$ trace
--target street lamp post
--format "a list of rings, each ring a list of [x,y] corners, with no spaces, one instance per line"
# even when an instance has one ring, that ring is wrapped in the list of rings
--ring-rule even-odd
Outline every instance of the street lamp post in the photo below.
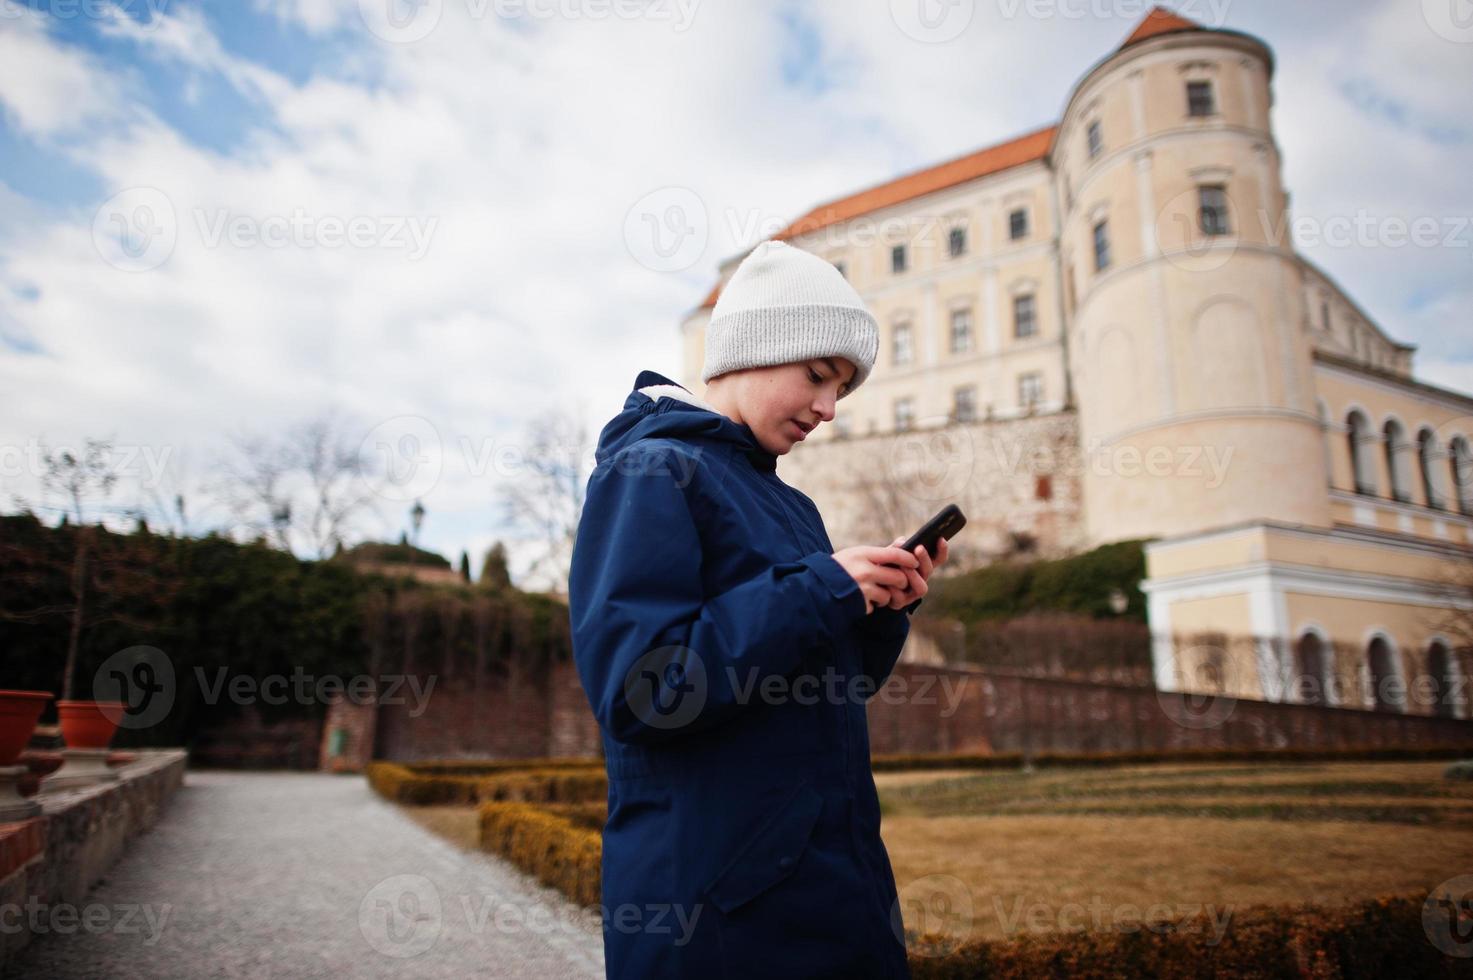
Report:
[[[415,564],[417,557],[419,535],[425,513],[421,501],[417,500],[410,512],[413,534],[413,541],[411,546],[410,565]]]

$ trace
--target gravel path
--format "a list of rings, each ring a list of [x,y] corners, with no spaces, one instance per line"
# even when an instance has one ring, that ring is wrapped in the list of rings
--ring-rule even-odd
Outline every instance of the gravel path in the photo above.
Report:
[[[48,932],[35,937],[16,962],[17,976],[58,978],[232,978],[363,977],[467,978],[479,977],[603,978],[600,921],[497,857],[459,850],[424,829],[372,793],[363,778],[323,774],[190,772],[153,829],[139,837],[80,908],[32,909],[25,914]]]

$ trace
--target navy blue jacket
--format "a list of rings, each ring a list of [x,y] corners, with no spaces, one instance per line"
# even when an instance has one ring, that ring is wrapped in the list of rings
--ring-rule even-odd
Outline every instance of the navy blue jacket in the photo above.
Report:
[[[870,764],[865,704],[892,671],[919,600],[902,611],[879,607],[869,614],[859,584],[839,565],[815,504],[775,475],[776,457],[759,446],[749,426],[679,398],[646,396],[637,389],[671,381],[647,370],[600,436],[574,549],[569,588],[574,655],[582,685],[600,726],[609,780],[608,817],[603,833],[602,906],[608,978],[908,977],[895,881],[880,835],[880,814]]]

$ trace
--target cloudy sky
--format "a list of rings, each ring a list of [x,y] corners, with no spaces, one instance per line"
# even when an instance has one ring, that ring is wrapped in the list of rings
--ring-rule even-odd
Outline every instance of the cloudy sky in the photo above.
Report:
[[[34,448],[105,436],[127,451],[125,477],[96,517],[185,493],[194,533],[225,519],[199,485],[236,438],[264,437],[334,412],[349,443],[421,461],[358,522],[355,537],[397,538],[415,496],[428,510],[421,543],[455,559],[508,535],[495,502],[498,483],[515,475],[528,421],[549,410],[567,409],[596,431],[620,406],[638,370],[679,371],[678,322],[709,290],[718,264],[822,201],[1056,121],[1079,75],[1126,36],[1149,7],[1127,0],[217,0],[0,0],[0,510],[30,504],[51,522],[61,501],[41,495]],[[1296,217],[1317,226],[1355,220],[1374,230],[1361,241],[1300,243],[1395,339],[1416,344],[1419,378],[1473,392],[1473,112],[1473,32],[1465,0],[1391,0],[1323,5],[1250,0],[1168,3],[1196,21],[1255,33],[1276,51],[1274,122]],[[1411,244],[1375,231],[1396,220],[1437,222],[1437,244]]]

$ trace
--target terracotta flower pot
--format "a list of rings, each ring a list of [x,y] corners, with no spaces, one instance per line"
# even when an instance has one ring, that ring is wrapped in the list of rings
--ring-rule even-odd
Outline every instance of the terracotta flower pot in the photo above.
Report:
[[[0,690],[0,766],[13,766],[26,746],[41,712],[52,696],[49,692],[32,691]]]
[[[106,702],[61,700],[56,703],[64,742],[68,748],[81,749],[104,749],[108,747],[127,705],[120,702]]]

